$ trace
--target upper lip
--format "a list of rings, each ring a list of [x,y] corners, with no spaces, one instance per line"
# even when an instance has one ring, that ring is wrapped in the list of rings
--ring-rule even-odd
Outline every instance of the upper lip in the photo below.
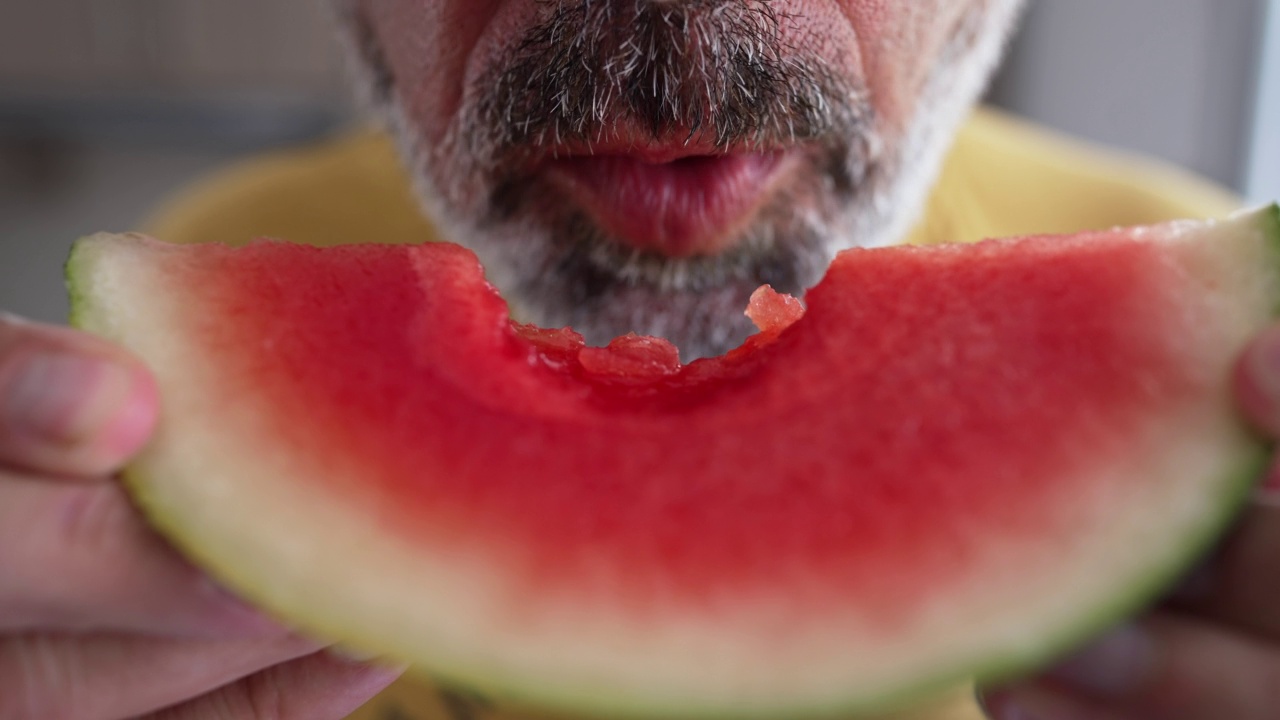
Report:
[[[589,156],[626,156],[649,164],[662,164],[693,157],[713,157],[749,152],[757,153],[783,149],[781,145],[759,144],[740,142],[725,145],[715,143],[713,134],[703,131],[671,130],[658,137],[629,121],[613,125],[599,136],[591,139],[573,139],[542,147],[534,152],[534,162]]]

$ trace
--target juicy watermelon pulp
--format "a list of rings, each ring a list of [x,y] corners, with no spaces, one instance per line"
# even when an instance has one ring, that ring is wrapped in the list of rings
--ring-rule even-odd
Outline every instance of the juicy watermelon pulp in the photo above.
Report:
[[[267,241],[244,247],[170,245],[135,236],[100,236],[79,242],[68,265],[76,323],[134,349],[154,369],[164,402],[160,432],[127,478],[156,525],[230,587],[316,633],[498,697],[602,716],[778,716],[892,710],[966,677],[992,677],[1034,664],[1149,600],[1213,539],[1250,488],[1267,450],[1237,419],[1230,391],[1231,366],[1250,336],[1269,322],[1280,296],[1280,214],[1274,207],[1218,223],[1183,223],[1078,236],[844,252],[806,298],[807,310],[763,291],[750,310],[763,330],[733,353],[684,365],[666,341],[631,336],[591,349],[573,332],[516,325],[471,253],[453,245],[311,248]]]

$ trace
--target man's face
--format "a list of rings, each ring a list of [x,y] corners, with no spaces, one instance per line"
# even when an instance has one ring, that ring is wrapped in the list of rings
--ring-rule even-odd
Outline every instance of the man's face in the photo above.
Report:
[[[751,292],[762,283],[796,295],[817,281],[836,250],[893,242],[909,228],[955,128],[983,87],[1020,0],[349,0],[346,18],[373,100],[386,111],[428,210],[447,238],[474,248],[518,315],[546,326],[572,325],[596,344],[630,331],[666,336],[688,357],[724,352],[751,330],[742,313]]]

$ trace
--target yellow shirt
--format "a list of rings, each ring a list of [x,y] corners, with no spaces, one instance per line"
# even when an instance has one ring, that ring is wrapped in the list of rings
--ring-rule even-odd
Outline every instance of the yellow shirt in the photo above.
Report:
[[[980,110],[959,133],[921,219],[908,241],[915,243],[969,242],[989,237],[1071,232],[1115,226],[1152,223],[1175,218],[1221,216],[1237,208],[1236,197],[1178,171],[1085,146],[988,110]],[[149,224],[149,233],[172,242],[244,242],[266,236],[319,245],[356,242],[415,243],[435,240],[438,236],[417,206],[391,143],[379,133],[361,133],[320,145],[251,160],[211,177],[169,203]],[[465,705],[458,697],[444,696],[427,683],[404,680],[356,713],[350,720],[510,720],[517,716]],[[982,716],[966,688],[936,710],[911,715],[917,720],[980,720]]]

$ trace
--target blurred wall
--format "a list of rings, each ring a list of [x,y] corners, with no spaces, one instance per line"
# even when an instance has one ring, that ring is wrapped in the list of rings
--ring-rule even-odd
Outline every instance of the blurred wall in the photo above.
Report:
[[[322,0],[41,0],[0,3],[0,137],[39,136],[52,139],[179,140],[194,146],[265,144],[316,133],[345,106],[341,67]]]
[[[1246,165],[1248,169],[1245,180],[1245,188],[1252,203],[1280,201],[1280,0],[1269,0],[1260,55],[1257,93],[1254,105],[1253,122]]]
[[[276,89],[294,96],[331,97],[341,93],[323,0],[35,0],[0,4],[0,84],[6,91],[69,92],[96,91],[198,94]]]
[[[1004,69],[991,88],[992,100],[1028,117],[1105,144],[1170,160],[1235,189],[1242,187],[1248,171],[1249,148],[1259,76],[1257,71],[1268,0],[1032,0]]]
[[[60,270],[71,240],[93,231],[133,229],[158,202],[194,179],[245,155],[321,137],[351,118],[342,69],[322,0],[0,0],[0,309],[55,322],[67,314]]]

